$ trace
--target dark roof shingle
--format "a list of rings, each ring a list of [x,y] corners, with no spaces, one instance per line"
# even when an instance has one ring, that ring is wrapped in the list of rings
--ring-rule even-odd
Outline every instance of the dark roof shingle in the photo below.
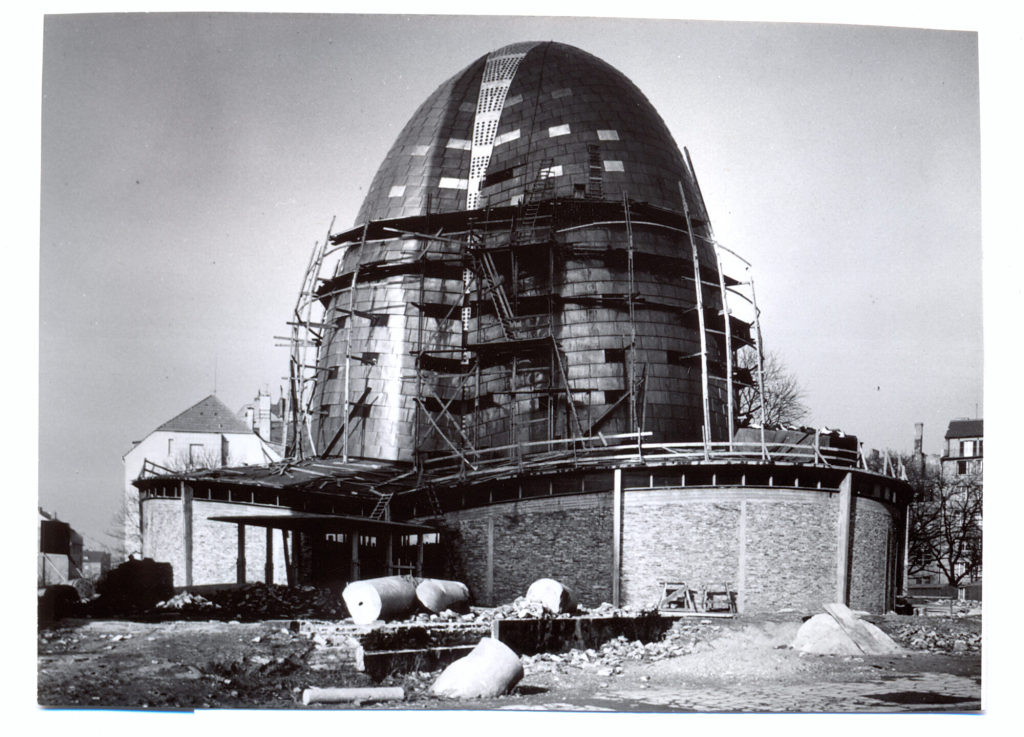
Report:
[[[251,429],[236,417],[233,412],[214,395],[210,395],[170,420],[158,427],[156,431],[211,433],[250,433]]]
[[[965,438],[976,437],[983,437],[984,433],[982,419],[976,419],[974,420],[954,420],[949,423],[948,429],[945,435],[945,439]]]

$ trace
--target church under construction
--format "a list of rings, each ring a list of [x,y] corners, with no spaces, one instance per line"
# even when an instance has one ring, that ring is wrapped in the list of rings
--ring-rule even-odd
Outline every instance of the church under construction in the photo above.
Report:
[[[339,586],[354,579],[405,572],[460,579],[482,606],[512,600],[541,576],[565,582],[586,605],[655,605],[667,581],[728,588],[742,613],[814,607],[833,600],[876,612],[891,608],[902,577],[908,486],[892,474],[868,472],[855,439],[834,434],[736,427],[736,397],[761,390],[759,313],[749,263],[716,241],[688,151],[680,149],[654,107],[622,73],[571,45],[544,42],[512,44],[479,58],[445,82],[417,109],[382,162],[352,228],[331,232],[312,252],[290,325],[290,421],[286,461],[173,475],[148,466],[138,480],[144,553],[149,539],[173,540],[176,583],[184,586],[251,580],[254,558],[273,580],[275,551],[284,557],[287,582]]]

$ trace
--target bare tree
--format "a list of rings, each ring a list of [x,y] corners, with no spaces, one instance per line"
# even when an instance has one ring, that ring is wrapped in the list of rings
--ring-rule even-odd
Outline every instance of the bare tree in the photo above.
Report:
[[[764,399],[764,413],[762,418],[761,393],[757,385],[758,367],[756,349],[744,349],[738,355],[738,367],[749,372],[753,380],[753,386],[743,386],[737,394],[736,412],[738,428],[759,425],[763,422],[767,426],[797,425],[806,417],[809,410],[803,402],[804,394],[795,375],[788,370],[775,353],[765,353],[763,365]]]
[[[222,458],[219,452],[204,446],[200,449],[179,450],[173,457],[166,460],[162,464],[169,470],[176,473],[185,473],[216,468],[233,465],[234,461],[229,457],[222,462]]]
[[[114,564],[127,560],[133,554],[142,552],[142,540],[140,518],[140,513],[137,495],[132,500],[122,492],[121,505],[111,518],[110,525],[104,533],[112,542],[107,546]]]
[[[908,559],[908,574],[912,575],[925,572],[942,574],[951,586],[959,586],[962,581],[975,579],[981,568],[983,482],[978,475],[951,476],[936,472],[927,472],[910,481],[914,487],[914,496],[909,510],[910,520]]]
[[[113,542],[110,547],[113,561],[126,561],[130,555],[142,553],[142,532],[138,492],[123,494],[121,506],[114,514],[106,534]],[[222,463],[221,453],[204,446],[202,449],[192,449],[180,451],[170,459],[163,460],[159,465],[165,470],[174,473],[188,473],[201,470],[217,468],[223,465],[232,465],[234,462],[230,456]]]

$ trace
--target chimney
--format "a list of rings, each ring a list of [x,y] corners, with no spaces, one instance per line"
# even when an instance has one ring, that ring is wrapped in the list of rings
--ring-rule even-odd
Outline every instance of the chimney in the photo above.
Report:
[[[917,422],[915,426],[914,455],[914,460],[919,474],[923,475],[925,464],[925,458],[923,450],[923,423]]]
[[[260,437],[268,441],[270,440],[271,420],[271,399],[268,391],[261,389],[258,394],[257,401],[258,402],[255,428]]]

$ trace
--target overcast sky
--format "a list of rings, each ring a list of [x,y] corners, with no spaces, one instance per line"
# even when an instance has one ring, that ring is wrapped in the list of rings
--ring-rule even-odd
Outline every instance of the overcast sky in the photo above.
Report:
[[[840,26],[621,20],[370,16],[107,15],[49,17],[44,35],[39,334],[39,503],[100,542],[121,497],[123,453],[157,426],[214,391],[235,410],[267,385],[276,399],[287,370],[287,349],[275,346],[286,327],[311,249],[336,215],[336,230],[350,226],[377,166],[411,113],[440,83],[486,52],[516,40],[555,40],[577,46],[611,63],[639,86],[692,157],[718,240],[753,262],[766,348],[779,354],[806,390],[811,425],[843,428],[874,448],[911,449],[915,422],[925,423],[925,451],[936,453],[949,420],[983,413],[978,48],[974,33]]]

